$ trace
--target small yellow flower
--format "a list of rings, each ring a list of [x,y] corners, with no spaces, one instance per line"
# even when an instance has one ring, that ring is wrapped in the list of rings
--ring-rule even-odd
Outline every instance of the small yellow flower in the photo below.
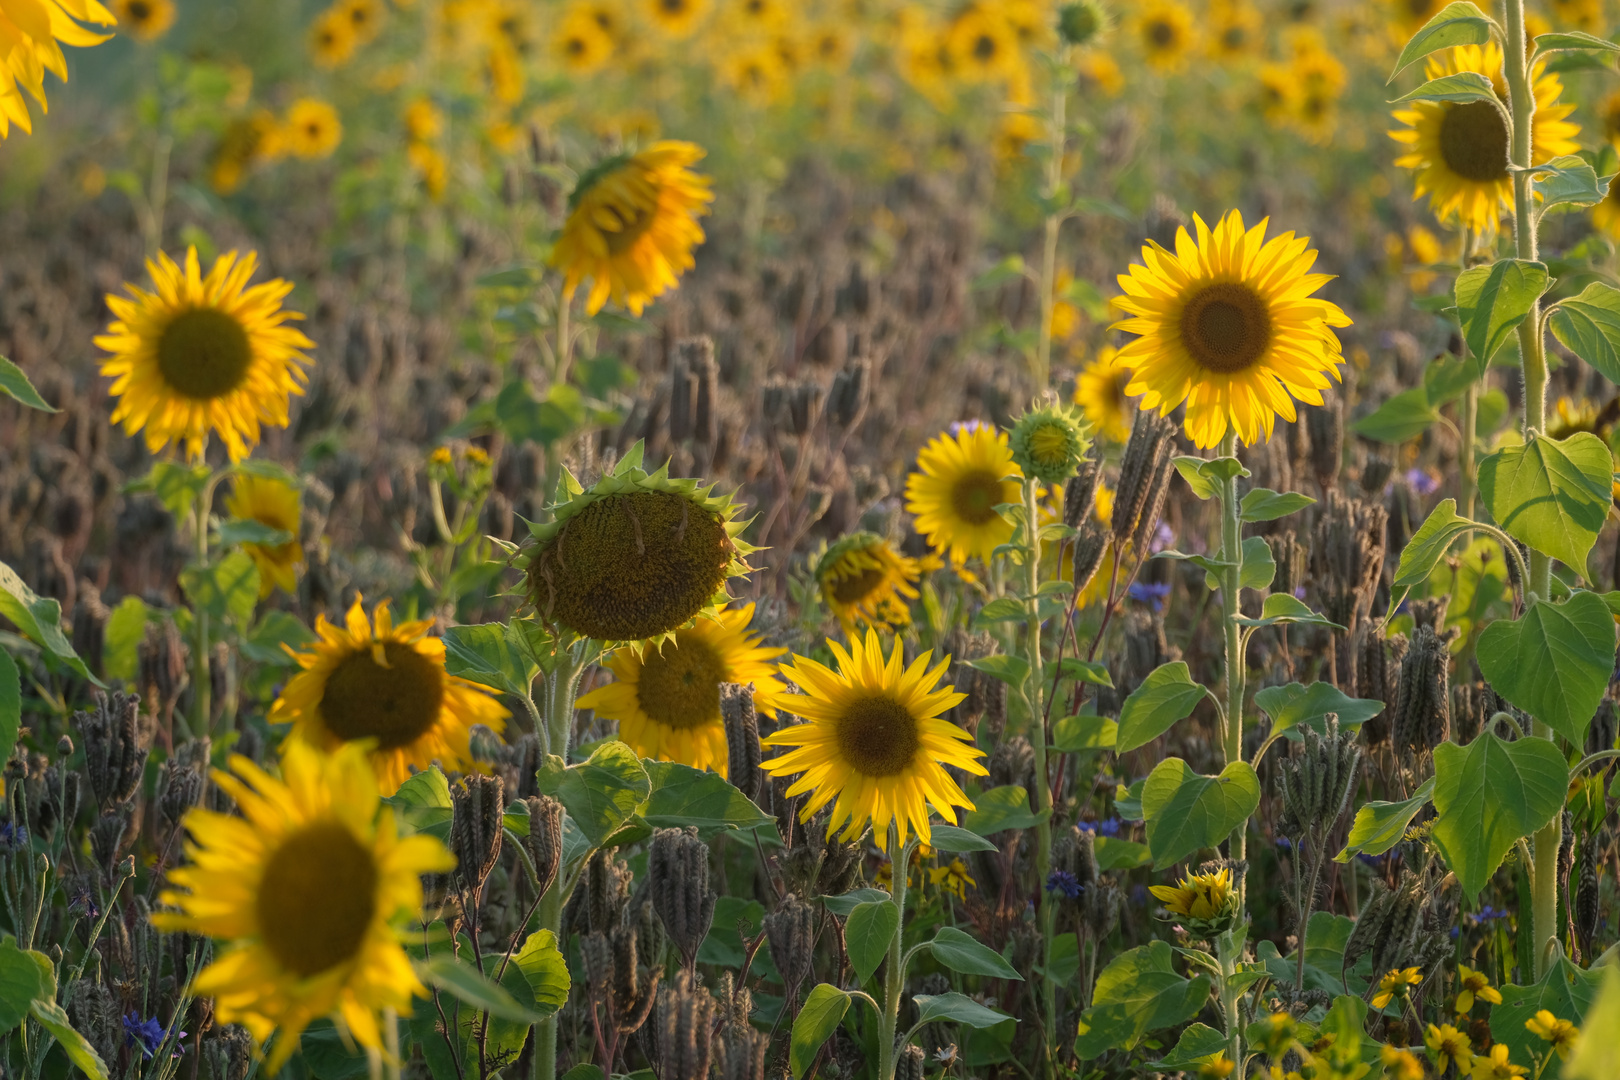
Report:
[[[1533,1017],[1525,1021],[1526,1029],[1548,1043],[1561,1060],[1567,1058],[1579,1036],[1579,1030],[1571,1021],[1557,1017],[1547,1009],[1541,1009]]]
[[[329,156],[342,141],[343,127],[336,109],[328,103],[317,99],[305,98],[294,102],[286,115],[284,126],[286,146],[289,152],[301,158],[316,159]]]
[[[977,882],[969,873],[968,866],[959,858],[955,858],[946,866],[929,869],[929,880],[931,884],[938,886],[960,899],[965,900],[966,890],[970,887],[976,887]]]
[[[1293,1045],[1297,1028],[1294,1018],[1288,1013],[1280,1012],[1269,1015],[1262,1023],[1261,1033],[1252,1040],[1256,1051],[1274,1059],[1281,1059]]]
[[[1177,886],[1153,886],[1150,891],[1172,912],[1195,919],[1207,920],[1219,917],[1227,906],[1232,894],[1232,878],[1230,869],[1223,869],[1217,872],[1185,876]]]
[[[1407,1050],[1384,1044],[1380,1052],[1381,1059],[1386,1071],[1385,1076],[1391,1080],[1424,1080],[1424,1070],[1418,1059]]]
[[[1488,1055],[1474,1056],[1472,1063],[1472,1080],[1507,1080],[1524,1075],[1529,1071],[1524,1067],[1508,1061],[1509,1049],[1505,1043],[1495,1043]]]
[[[441,446],[435,449],[429,456],[429,461],[431,464],[450,467],[453,463],[452,454],[448,447]]]
[[[1197,1074],[1200,1080],[1227,1080],[1235,1068],[1235,1063],[1223,1053],[1213,1060],[1200,1066]]]
[[[1379,991],[1373,998],[1371,1004],[1376,1009],[1383,1009],[1397,996],[1404,998],[1408,992],[1407,987],[1418,985],[1423,981],[1420,968],[1414,966],[1401,970],[1392,970],[1382,977],[1379,984]]]
[[[1460,986],[1455,1005],[1455,1011],[1460,1017],[1470,1011],[1476,999],[1493,1004],[1500,1004],[1502,1000],[1500,992],[1490,986],[1488,978],[1481,972],[1469,968],[1465,965],[1459,965],[1458,976]]]
[[[1425,1044],[1438,1073],[1444,1073],[1448,1067],[1454,1064],[1459,1075],[1467,1073],[1472,1066],[1473,1058],[1469,1036],[1450,1024],[1438,1025],[1430,1024],[1425,1035]]]
[[[465,452],[464,457],[472,465],[480,468],[487,467],[492,463],[488,452],[477,446],[469,446]]]

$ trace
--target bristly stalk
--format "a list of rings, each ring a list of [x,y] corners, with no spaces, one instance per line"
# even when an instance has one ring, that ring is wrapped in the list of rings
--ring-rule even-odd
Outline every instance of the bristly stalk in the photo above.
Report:
[[[1224,765],[1242,760],[1243,707],[1246,690],[1242,630],[1237,621],[1241,613],[1239,602],[1243,554],[1237,477],[1233,475],[1221,481],[1220,492],[1222,519],[1221,561],[1226,564],[1222,572],[1222,612],[1225,643],[1226,677],[1225,728],[1223,741]],[[1246,820],[1234,829],[1229,840],[1229,858],[1239,862],[1245,858]],[[1229,428],[1220,445],[1219,456],[1236,458],[1236,430]],[[1238,886],[1241,910],[1246,904],[1244,884]]]
[[[1462,516],[1472,520],[1478,486],[1475,447],[1478,422],[1479,380],[1471,380],[1464,393],[1459,440],[1460,444],[1459,505]],[[1459,275],[1468,269],[1474,241],[1473,229],[1465,225],[1460,230]],[[1464,338],[1460,346],[1460,358],[1465,364],[1470,353]]]
[[[1028,738],[1034,752],[1034,807],[1037,815],[1036,882],[1044,951],[1043,971],[1050,969],[1050,952],[1054,928],[1055,907],[1045,888],[1051,865],[1052,842],[1051,813],[1051,785],[1048,773],[1045,711],[1043,705],[1042,618],[1040,612],[1040,558],[1038,488],[1036,480],[1025,478],[1023,485],[1025,539],[1027,543],[1024,565],[1027,612],[1026,658],[1029,668],[1026,682],[1029,711]],[[1049,977],[1042,977],[1045,1030],[1050,1033],[1056,1030],[1057,988]],[[1054,1065],[1049,1052],[1045,1065],[1049,1076]]]

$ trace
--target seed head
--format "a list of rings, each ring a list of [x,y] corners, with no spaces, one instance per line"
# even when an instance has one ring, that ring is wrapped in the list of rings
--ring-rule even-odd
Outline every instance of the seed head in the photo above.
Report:
[[[660,1080],[709,1080],[711,1060],[711,1037],[715,1002],[690,971],[681,971],[658,993],[656,1037]]]
[[[500,777],[469,774],[451,788],[452,816],[449,845],[458,860],[457,873],[467,888],[476,896],[498,860],[503,835],[504,785]]]
[[[1102,462],[1094,447],[1080,462],[1074,476],[1069,479],[1065,487],[1063,505],[1064,523],[1071,528],[1079,528],[1083,522],[1090,518],[1094,509],[1096,492],[1102,473]]]
[[[727,779],[751,800],[759,799],[762,773],[760,769],[762,754],[752,685],[722,683],[719,688],[720,710],[726,736],[728,752]]]
[[[1085,45],[1106,32],[1111,20],[1107,9],[1097,0],[1076,0],[1063,6],[1059,13],[1058,28],[1063,41],[1070,45]]]
[[[564,832],[564,808],[561,802],[548,796],[532,796],[523,800],[528,810],[529,833],[525,839],[525,849],[531,860],[538,880],[537,893],[543,896],[555,881],[562,859],[562,848]]]
[[[907,1044],[900,1053],[895,1063],[895,1080],[923,1080],[926,1061],[926,1056],[922,1048],[913,1044]]]
[[[810,974],[813,958],[815,911],[813,905],[800,901],[796,895],[789,893],[775,909],[764,917],[763,928],[770,946],[772,958],[789,990],[790,997],[796,994],[799,987]]]
[[[1054,399],[1050,399],[1020,416],[1013,426],[1009,441],[1013,459],[1027,477],[1050,485],[1061,484],[1075,476],[1089,445],[1086,433],[1087,424],[1074,407],[1060,404]]]
[[[138,715],[140,699],[138,695],[115,692],[111,695],[96,694],[94,712],[77,712],[73,719],[84,747],[86,773],[99,808],[106,810],[129,800],[138,790],[151,746],[141,737]]]
[[[709,848],[698,836],[696,827],[685,829],[661,829],[654,832],[648,858],[648,887],[654,907],[682,958],[686,969],[691,970],[695,964],[697,951],[709,930],[717,897],[709,885]]]

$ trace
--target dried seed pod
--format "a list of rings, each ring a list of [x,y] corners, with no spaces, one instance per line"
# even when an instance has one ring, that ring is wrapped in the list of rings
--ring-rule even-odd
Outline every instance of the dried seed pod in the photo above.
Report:
[[[1022,787],[1027,791],[1032,790],[1034,778],[1034,750],[1028,739],[1020,735],[1003,741],[995,747],[988,764],[990,786],[995,787],[1014,785]]]
[[[1600,703],[1588,730],[1585,747],[1586,753],[1591,754],[1613,749],[1618,735],[1616,711],[1614,703],[1610,698],[1604,698]]]
[[[1130,536],[1130,543],[1133,549],[1141,554],[1147,552],[1150,540],[1161,519],[1170,488],[1171,478],[1175,472],[1172,456],[1173,446],[1166,441],[1162,454],[1157,455],[1155,469],[1135,527]]]
[[[714,1080],[765,1080],[765,1054],[770,1042],[768,1037],[745,1022],[739,1023],[723,1023],[713,1046]]]
[[[548,796],[532,796],[523,800],[528,810],[529,829],[524,847],[533,864],[537,879],[537,891],[541,896],[554,884],[561,863],[564,828],[564,808],[561,802]]]
[[[1394,466],[1391,461],[1375,456],[1369,456],[1360,471],[1359,484],[1364,494],[1370,496],[1377,496],[1382,494],[1392,475]]]
[[[922,1048],[913,1044],[908,1044],[901,1051],[895,1062],[894,1080],[924,1080],[926,1056]]]
[[[110,696],[98,693],[95,697],[95,711],[74,713],[73,724],[79,731],[85,754],[85,771],[99,808],[108,810],[132,798],[140,786],[150,747],[141,736],[138,718],[140,699],[138,695],[115,692]]]
[[[78,588],[78,597],[73,611],[71,640],[74,649],[92,672],[102,672],[106,626],[111,614],[101,601],[99,590],[88,581],[80,581]]]
[[[189,741],[176,748],[174,755],[164,762],[158,781],[158,804],[161,821],[170,828],[177,826],[187,811],[200,802],[207,782],[211,745],[210,740],[205,737]]]
[[[620,1030],[624,1030],[624,1020],[631,1018],[637,1013],[642,1002],[641,992],[640,967],[638,960],[638,935],[634,926],[620,925],[613,928],[608,935],[608,942],[613,954],[613,972],[611,991],[614,1011],[620,1019]]]
[[[125,839],[131,825],[132,808],[127,804],[115,806],[112,811],[103,813],[90,830],[91,853],[97,865],[102,869],[108,880],[113,880],[122,854]]]
[[[1119,915],[1124,896],[1112,878],[1099,877],[1093,885],[1087,887],[1082,896],[1082,922],[1089,931],[1094,941],[1105,941],[1112,933],[1119,920]]]
[[[612,988],[615,983],[615,955],[607,934],[599,931],[593,931],[580,937],[579,944],[581,958],[593,999],[605,1001],[610,999]]]
[[[215,1080],[246,1080],[255,1063],[255,1042],[250,1032],[237,1025],[228,1025],[218,1030],[209,1044],[212,1050],[210,1060],[213,1065],[212,1074]]]
[[[763,918],[763,928],[770,946],[772,959],[781,975],[791,998],[811,973],[815,935],[815,908],[791,893],[785,896],[777,908]]]
[[[870,359],[858,357],[850,360],[846,367],[835,376],[829,392],[827,408],[834,422],[841,428],[850,428],[862,414],[866,406],[871,367]]]
[[[1078,529],[1082,523],[1090,519],[1094,508],[1095,496],[1102,474],[1102,463],[1095,442],[1091,450],[1081,461],[1075,475],[1068,480],[1065,486],[1063,504],[1063,520],[1068,527]]]
[[[1292,529],[1264,537],[1272,556],[1276,569],[1270,590],[1273,595],[1292,595],[1305,586],[1309,554]]]
[[[1590,952],[1592,941],[1597,931],[1600,917],[1600,894],[1597,870],[1599,854],[1598,835],[1594,832],[1585,837],[1580,844],[1578,883],[1573,895],[1572,914],[1576,932],[1580,940],[1583,952]]]
[[[677,341],[676,350],[690,373],[695,392],[691,410],[691,434],[694,441],[700,445],[713,446],[718,432],[718,370],[715,362],[713,341],[705,334]]]
[[[155,713],[164,713],[173,709],[180,693],[188,681],[188,650],[175,625],[170,619],[147,624],[142,642],[138,646],[138,684],[141,690],[150,694],[152,709]]]
[[[620,924],[629,899],[633,876],[627,865],[607,850],[599,850],[587,866],[587,888],[582,902],[589,930],[596,933],[605,933]],[[576,889],[575,899],[581,894]]]
[[[1447,643],[1428,627],[1420,627],[1414,631],[1401,667],[1396,696],[1390,719],[1395,749],[1402,752],[1431,750],[1448,736],[1450,723],[1449,652]]]
[[[71,984],[66,995],[66,1008],[74,1029],[84,1036],[101,1056],[104,1062],[116,1062],[125,1040],[125,1033],[118,1001],[111,990],[100,980],[81,979]]]
[[[762,754],[752,685],[721,683],[719,689],[720,710],[728,748],[727,779],[751,800],[759,799],[762,774],[760,767]]]
[[[1174,448],[1174,425],[1150,410],[1139,410],[1133,422],[1133,427],[1121,460],[1119,484],[1114,503],[1111,525],[1116,544],[1123,545],[1135,533],[1137,525],[1162,470],[1171,459]]]
[[[449,845],[458,860],[457,873],[468,889],[477,894],[498,860],[503,835],[504,785],[500,777],[470,774],[451,788],[452,816]]]
[[[657,995],[656,1039],[660,1080],[709,1080],[714,1006],[714,1000],[690,972],[681,971]]]
[[[647,884],[653,905],[688,969],[693,969],[698,949],[709,930],[717,897],[709,885],[709,848],[699,837],[695,828],[683,829],[660,829],[654,833],[649,851]]]
[[[1364,904],[1346,943],[1344,951],[1344,962],[1347,967],[1353,965],[1363,956],[1372,951],[1388,929],[1393,913],[1395,892],[1384,885],[1381,880],[1373,878],[1373,893]]]
[[[1072,580],[1076,589],[1083,592],[1091,583],[1099,569],[1110,540],[1108,529],[1092,517],[1078,527],[1080,531],[1072,540]]]
[[[1323,406],[1303,409],[1305,424],[1310,434],[1310,464],[1318,482],[1325,490],[1333,487],[1341,467],[1344,438],[1343,406],[1337,395],[1325,394]]]
[[[1368,608],[1383,570],[1387,511],[1377,503],[1348,497],[1331,489],[1317,522],[1311,554],[1313,574],[1322,597],[1326,614],[1335,621],[1350,628],[1360,613]]]

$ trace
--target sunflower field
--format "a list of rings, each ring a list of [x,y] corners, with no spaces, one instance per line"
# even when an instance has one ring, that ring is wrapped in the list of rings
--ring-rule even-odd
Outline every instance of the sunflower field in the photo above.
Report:
[[[0,1080],[1497,1080],[1620,1079],[1620,184],[1620,0],[0,0]]]

